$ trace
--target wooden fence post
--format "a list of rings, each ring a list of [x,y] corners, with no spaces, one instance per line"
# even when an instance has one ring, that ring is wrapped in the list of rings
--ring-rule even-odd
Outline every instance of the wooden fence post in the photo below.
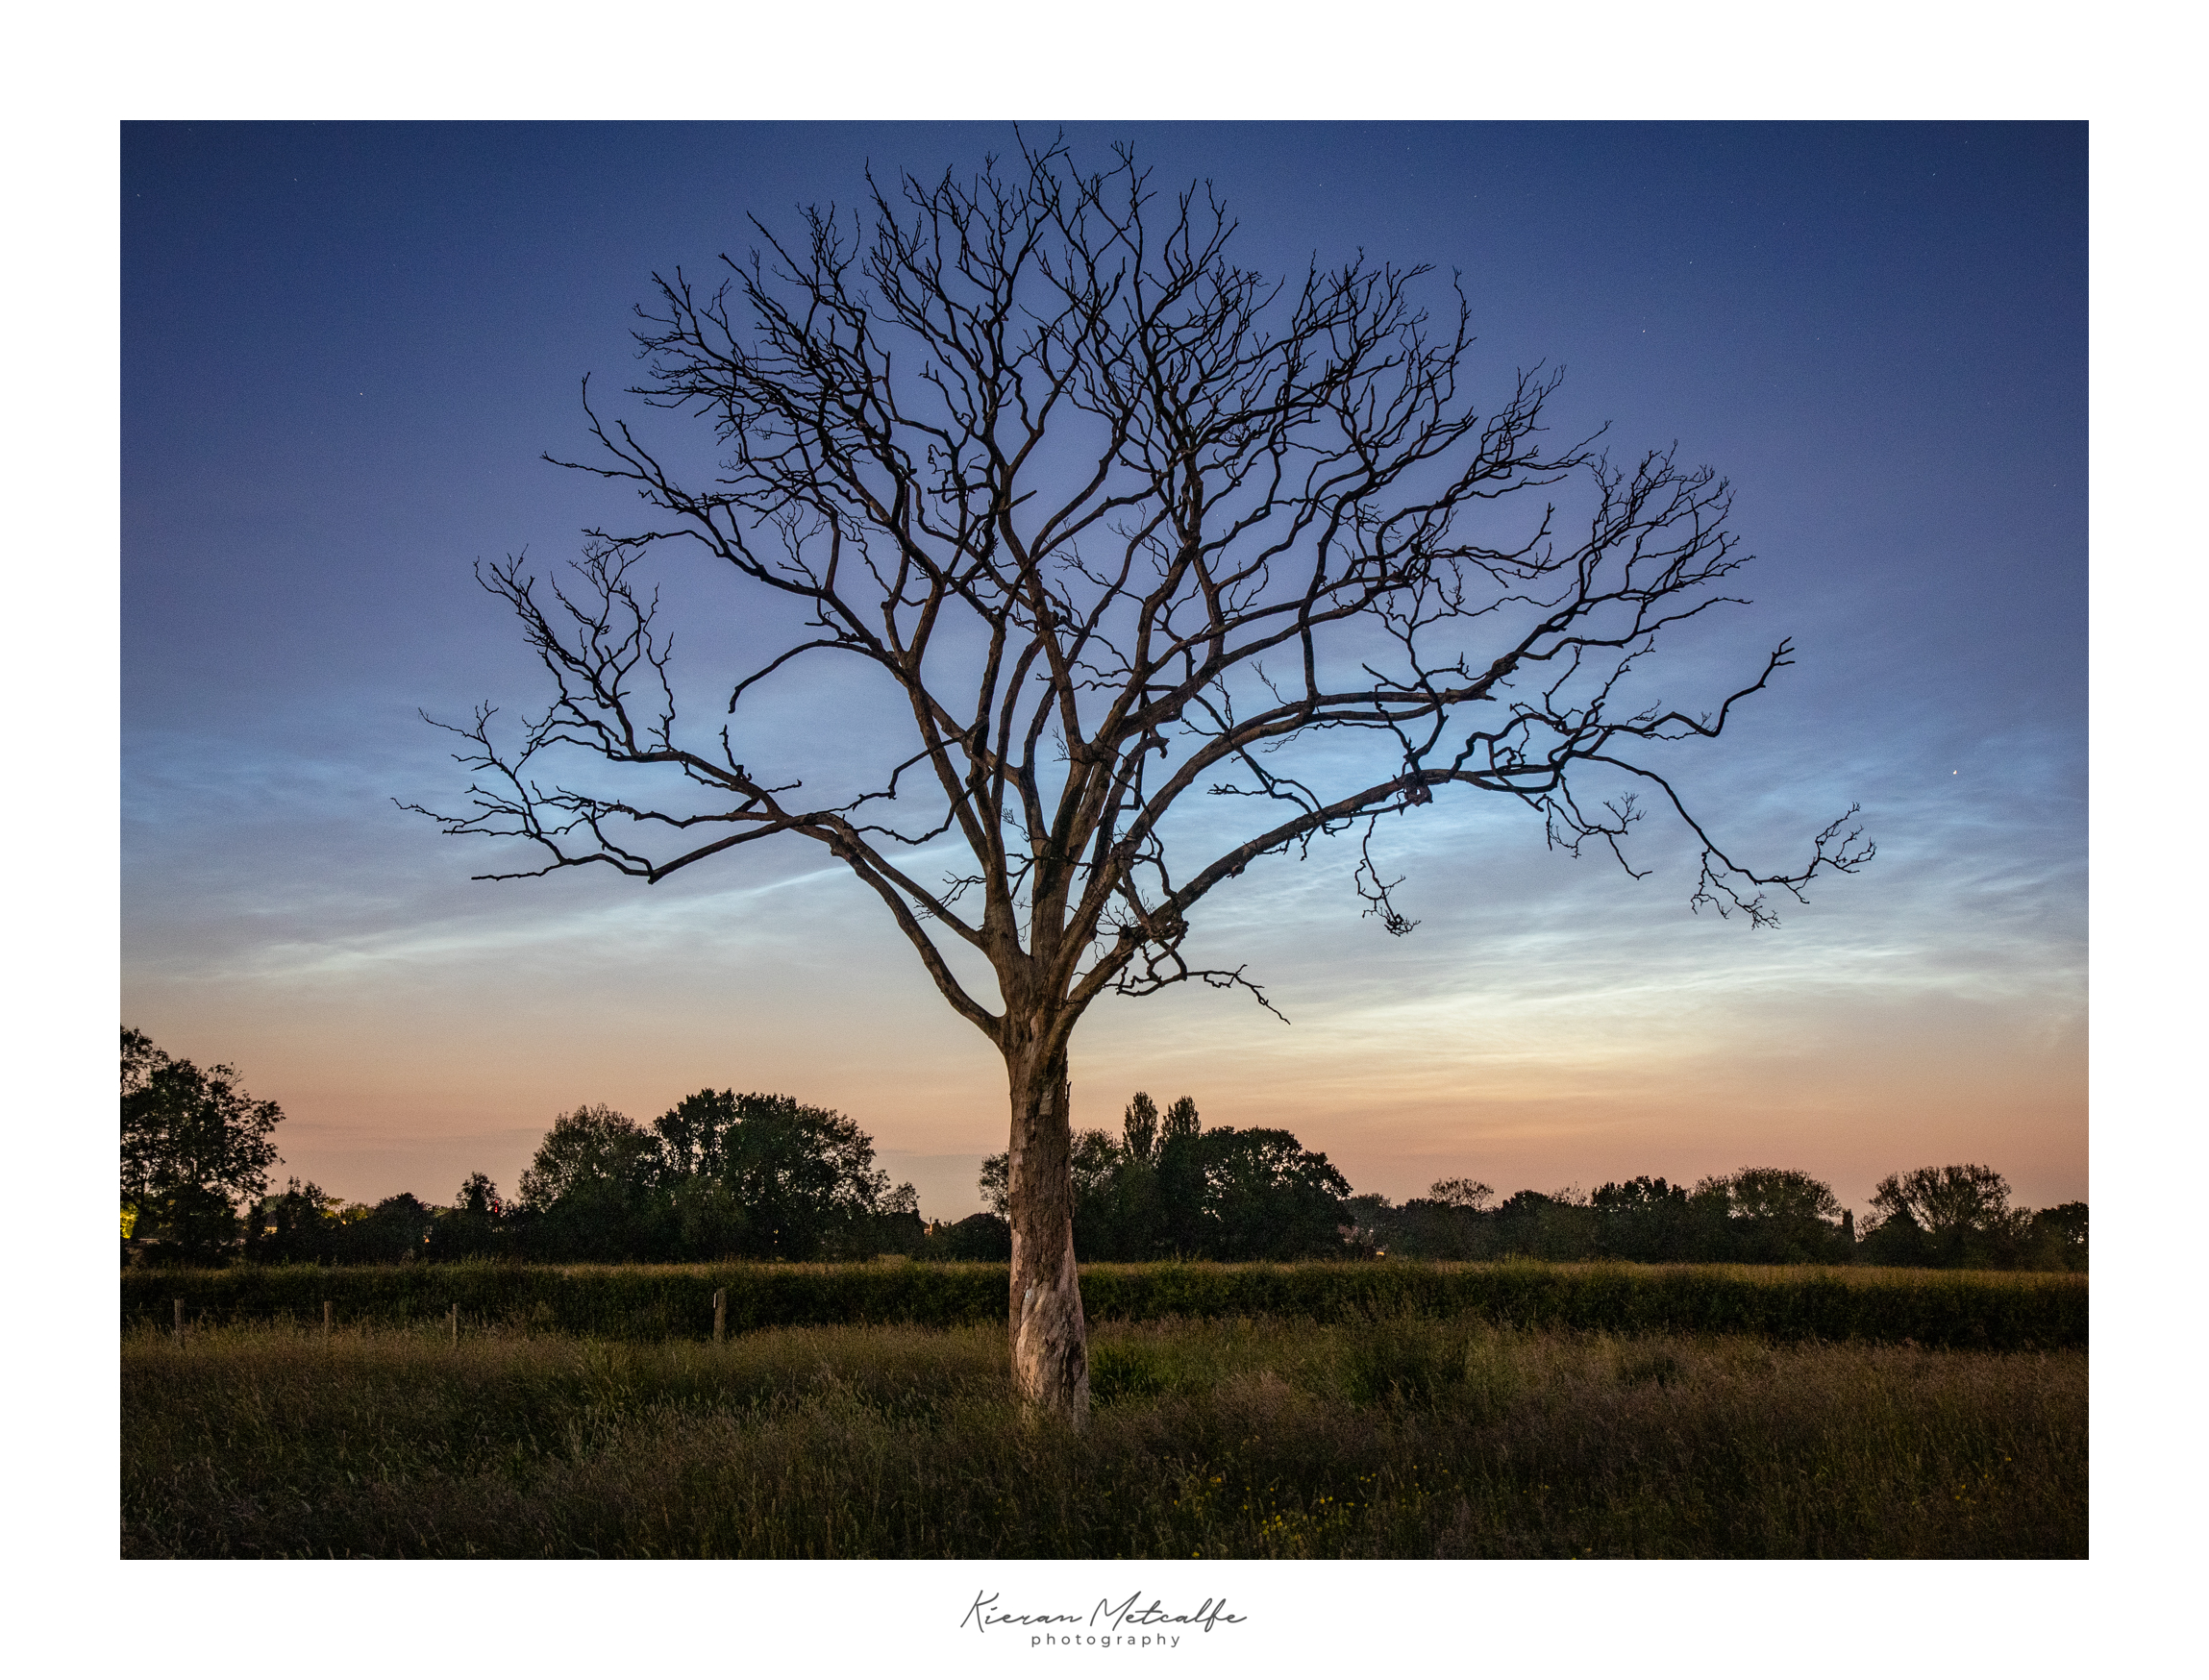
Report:
[[[176,1297],[173,1303],[174,1319],[174,1338],[181,1346],[184,1342],[185,1336],[184,1299]]]
[[[457,1302],[453,1302],[450,1307],[449,1313],[451,1343],[456,1348],[458,1345],[458,1309]]]
[[[332,1323],[332,1302],[326,1299],[322,1304],[323,1310],[322,1334],[324,1343],[327,1346],[331,1337]]]
[[[713,1298],[714,1314],[713,1339],[717,1343],[724,1342],[726,1333],[726,1288],[715,1290]]]

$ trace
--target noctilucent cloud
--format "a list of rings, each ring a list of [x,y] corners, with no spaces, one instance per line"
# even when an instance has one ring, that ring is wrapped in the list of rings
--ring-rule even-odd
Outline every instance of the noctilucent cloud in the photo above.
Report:
[[[1880,852],[1859,877],[1822,880],[1775,932],[1689,913],[1693,858],[1653,829],[1637,882],[1606,861],[1551,854],[1528,812],[1447,797],[1381,834],[1415,932],[1399,942],[1357,914],[1352,844],[1257,867],[1198,912],[1206,950],[1261,976],[1291,1026],[1237,996],[1193,987],[1093,1009],[1074,1042],[1076,1124],[1114,1127],[1130,1093],[1195,1097],[1206,1124],[1286,1125],[1365,1189],[1402,1198],[1460,1173],[1512,1191],[1778,1164],[1812,1171],[1858,1208],[1885,1173],[1960,1160],[1996,1166],[2030,1206],[2086,1197],[2086,135],[2084,125],[1070,125],[1078,161],[1127,140],[1162,185],[1208,178],[1239,217],[1238,260],[1278,273],[1353,255],[1428,266],[1437,309],[1456,270],[1475,312],[1477,381],[1562,364],[1553,430],[1714,465],[1732,482],[1752,605],[1697,642],[1696,667],[1728,673],[1792,636],[1798,659],[1694,765],[1692,786],[1725,836],[1765,865],[1793,864],[1818,828],[1854,802]],[[454,807],[468,778],[421,718],[542,704],[544,678],[471,566],[522,551],[549,570],[633,506],[619,488],[542,461],[585,455],[581,380],[603,409],[683,428],[617,394],[639,376],[629,333],[657,270],[703,274],[810,203],[855,203],[865,173],[966,171],[1016,140],[998,125],[129,125],[124,130],[124,1017],[175,1055],[236,1064],[250,1092],[284,1104],[283,1170],[363,1201],[405,1190],[440,1202],[475,1169],[510,1188],[557,1111],[601,1100],[645,1120],[702,1086],[782,1091],[853,1114],[933,1217],[972,1212],[979,1157],[1005,1143],[1003,1065],[936,995],[875,899],[795,839],[647,886],[605,872],[481,884],[495,849],[444,836],[393,801]],[[747,600],[728,579],[670,576],[680,676],[710,693]],[[798,689],[789,728],[812,740],[835,696]]]

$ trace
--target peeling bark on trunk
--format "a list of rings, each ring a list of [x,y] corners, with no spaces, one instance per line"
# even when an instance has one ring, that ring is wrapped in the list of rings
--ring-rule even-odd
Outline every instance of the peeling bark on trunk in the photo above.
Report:
[[[1054,1412],[1080,1428],[1086,1421],[1089,1392],[1085,1328],[1076,1267],[1072,1222],[1070,1091],[1063,1055],[1049,1062],[1012,1067],[1008,1178],[1011,1264],[1009,1313],[1012,1368],[1017,1391],[1030,1406]]]

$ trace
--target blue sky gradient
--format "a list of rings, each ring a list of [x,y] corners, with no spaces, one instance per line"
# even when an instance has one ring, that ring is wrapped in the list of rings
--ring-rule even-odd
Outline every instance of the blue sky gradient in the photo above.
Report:
[[[1988,1161],[2034,1206],[2086,1195],[2086,145],[2084,125],[1069,125],[1079,159],[1127,138],[1165,185],[1210,177],[1241,219],[1238,259],[1276,272],[1367,253],[1463,273],[1485,385],[1537,360],[1568,369],[1551,411],[1560,437],[1603,426],[1620,455],[1667,445],[1730,478],[1754,604],[1682,647],[1682,679],[1716,686],[1785,634],[1799,660],[1689,772],[1695,794],[1751,856],[1792,862],[1827,819],[1856,801],[1880,856],[1763,933],[1687,911],[1693,863],[1652,832],[1648,880],[1548,852],[1526,812],[1447,799],[1382,834],[1416,932],[1394,942],[1357,915],[1348,849],[1262,864],[1199,912],[1205,949],[1260,976],[1294,1025],[1201,988],[1100,1006],[1076,1036],[1077,1124],[1112,1125],[1131,1090],[1195,1095],[1208,1124],[1287,1124],[1366,1188],[1402,1198],[1447,1174],[1546,1189],[1646,1172],[1685,1179],[1755,1162],[1809,1168],[1860,1208],[1881,1174],[1952,1159]],[[992,1049],[941,1002],[873,898],[793,841],[645,887],[606,874],[474,884],[494,859],[392,804],[451,804],[466,779],[417,715],[539,704],[542,675],[470,565],[523,551],[548,567],[575,554],[579,528],[626,517],[620,491],[538,459],[584,453],[580,379],[612,410],[636,369],[628,332],[654,273],[748,248],[745,211],[788,228],[798,203],[856,198],[863,171],[966,169],[1014,141],[1001,125],[127,125],[123,144],[123,1015],[174,1053],[238,1063],[252,1091],[284,1103],[285,1169],[362,1200],[407,1189],[437,1201],[476,1168],[509,1187],[556,1110],[598,1100],[646,1118],[700,1085],[782,1090],[852,1112],[934,1215],[970,1211],[974,1163],[1005,1142],[1003,1077]],[[671,576],[682,669],[708,693],[753,633],[725,580]],[[834,754],[855,704],[823,683],[784,691],[785,751]]]

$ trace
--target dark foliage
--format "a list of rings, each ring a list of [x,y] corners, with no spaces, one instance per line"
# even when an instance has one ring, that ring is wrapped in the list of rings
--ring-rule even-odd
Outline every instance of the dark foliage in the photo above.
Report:
[[[1329,1161],[1280,1128],[1205,1128],[1186,1095],[1164,1110],[1137,1092],[1117,1139],[1098,1128],[1076,1134],[1071,1153],[1077,1249],[1084,1261],[1371,1259],[1611,1261],[1666,1264],[1866,1265],[2085,1272],[2088,1207],[2081,1201],[2034,1212],[2009,1207],[2007,1183],[1986,1167],[1926,1168],[1882,1180],[1863,1242],[1828,1185],[1794,1169],[1747,1168],[1687,1187],[1645,1175],[1580,1193],[1522,1190],[1495,1204],[1491,1186],[1461,1175],[1398,1206],[1377,1194],[1356,1195]],[[951,1223],[923,1223],[911,1185],[890,1189],[867,1136],[850,1118],[781,1097],[707,1090],[688,1096],[647,1127],[599,1105],[558,1116],[510,1203],[482,1173],[470,1175],[448,1208],[429,1208],[409,1194],[345,1210],[311,1181],[264,1198],[231,1252],[261,1265],[333,1265],[460,1260],[649,1262],[762,1259],[831,1261],[892,1253],[939,1262],[1002,1263],[1009,1257],[1005,1154],[985,1160],[980,1186],[992,1210]],[[212,1237],[194,1252],[171,1242],[139,1258],[163,1266],[222,1263],[226,1248]]]
[[[1714,1193],[1722,1182],[1727,1200],[1725,1231],[1738,1260],[1766,1263],[1809,1263],[1840,1257],[1835,1252],[1841,1208],[1830,1187],[1797,1171],[1773,1168],[1744,1168],[1727,1179],[1711,1184]]]
[[[616,1261],[726,1258],[827,1259],[913,1249],[923,1237],[911,1186],[893,1188],[875,1167],[872,1140],[851,1118],[785,1096],[706,1090],[684,1098],[647,1128],[603,1106],[586,1106],[558,1117],[522,1180],[519,1205],[507,1220],[508,1252],[540,1258]]]
[[[2083,1346],[2087,1339],[2087,1281],[2083,1276],[1843,1268],[1757,1268],[1530,1263],[1435,1265],[1391,1261],[1378,1264],[1161,1262],[1082,1267],[1083,1299],[1098,1320],[1278,1318],[1332,1322],[1472,1315],[1498,1325],[1627,1333],[1701,1331],[1986,1349]],[[319,1324],[322,1300],[333,1300],[338,1323],[429,1322],[459,1303],[463,1326],[491,1324],[628,1340],[707,1339],[714,1290],[725,1288],[732,1332],[776,1325],[906,1322],[939,1327],[997,1321],[1005,1314],[1008,1276],[1005,1264],[882,1264],[639,1266],[405,1265],[322,1271],[281,1266],[123,1275],[123,1323],[166,1326],[180,1296],[193,1319],[215,1324],[290,1318]]]
[[[1071,1150],[1076,1250],[1085,1260],[1130,1262],[1168,1257],[1234,1261],[1338,1257],[1352,1252],[1350,1185],[1323,1153],[1305,1150],[1292,1133],[1277,1128],[1203,1128],[1195,1101],[1184,1095],[1160,1117],[1150,1096],[1140,1092],[1129,1106],[1120,1140],[1098,1128],[1076,1134]],[[1005,1205],[1006,1155],[988,1157],[979,1182],[983,1199],[1001,1213]]]
[[[2034,1212],[2028,1230],[2028,1252],[2026,1264],[2037,1270],[2067,1270],[2084,1272],[2088,1268],[2088,1204],[2083,1201],[2072,1201]]]
[[[317,1185],[291,1178],[283,1194],[268,1197],[247,1218],[240,1251],[245,1262],[262,1265],[385,1265],[486,1256],[506,1251],[505,1207],[488,1178],[479,1173],[463,1183],[452,1209],[432,1207],[410,1193],[401,1193],[368,1207],[343,1208]]]
[[[1010,1227],[1003,1217],[983,1211],[953,1223],[940,1225],[928,1235],[922,1253],[929,1259],[956,1262],[983,1262],[1007,1263],[1010,1258]]]
[[[519,1197],[508,1202],[484,1174],[470,1174],[448,1208],[432,1208],[406,1193],[368,1208],[342,1208],[316,1185],[291,1179],[282,1195],[265,1197],[247,1222],[238,1252],[249,1262],[321,1266],[431,1260],[660,1262],[728,1259],[846,1259],[930,1249],[914,1191],[873,1169],[873,1142],[850,1118],[781,1096],[707,1091],[686,1098],[647,1128],[604,1105],[586,1105],[558,1116],[521,1180]],[[184,1256],[159,1251],[140,1258],[174,1266]],[[984,1242],[972,1258],[1002,1258]],[[202,1257],[222,1258],[218,1246]]]
[[[1195,1169],[1189,1182],[1202,1187],[1190,1219],[1177,1221],[1177,1236],[1191,1238],[1186,1251],[1209,1258],[1287,1259],[1341,1252],[1344,1205],[1352,1187],[1323,1153],[1303,1149],[1295,1136],[1280,1128],[1221,1129],[1168,1138],[1161,1148],[1162,1164],[1185,1149]]]
[[[1597,1216],[1598,1241],[1605,1257],[1645,1261],[1679,1261],[1688,1259],[1719,1244],[1727,1208],[1712,1196],[1692,1198],[1686,1186],[1669,1184],[1665,1178],[1642,1175],[1622,1183],[1605,1183],[1589,1198]]]
[[[268,1196],[246,1218],[242,1249],[245,1260],[265,1264],[330,1264],[335,1258],[343,1226],[337,1215],[338,1201],[316,1184],[290,1177],[283,1194]]]
[[[634,1122],[604,1105],[592,1104],[558,1116],[520,1181],[519,1245],[535,1256],[552,1259],[665,1258],[673,1223],[671,1206],[658,1194],[665,1168],[658,1138]]]
[[[1917,1169],[1882,1179],[1873,1195],[1874,1219],[1859,1248],[1865,1259],[1881,1264],[1956,1267],[2085,1270],[2086,1261],[2086,1204],[2073,1202],[2037,1213],[2010,1206],[2010,1188],[2000,1174],[1981,1164],[1955,1164]]]
[[[1702,1180],[1693,1190],[1647,1175],[1603,1185],[1591,1195],[1519,1191],[1492,1209],[1484,1207],[1488,1186],[1461,1179],[1437,1183],[1428,1197],[1392,1207],[1380,1197],[1355,1198],[1359,1240],[1383,1252],[1407,1258],[1486,1260],[1516,1256],[1554,1260],[1614,1259],[1643,1262],[1803,1264],[1847,1262],[1855,1254],[1831,1188],[1802,1173],[1785,1169],[1745,1168],[1730,1175]]]
[[[1130,1100],[1123,1119],[1123,1140],[1125,1149],[1131,1159],[1154,1162],[1158,1139],[1159,1118],[1154,1101],[1147,1092],[1138,1091]]]
[[[428,1253],[438,1212],[410,1193],[401,1193],[378,1202],[364,1217],[345,1226],[347,1259],[371,1263],[405,1263],[421,1259]]]
[[[432,1228],[427,1248],[431,1258],[444,1260],[490,1256],[500,1252],[501,1225],[507,1211],[495,1185],[484,1174],[475,1173],[462,1183],[450,1209],[442,1210]]]
[[[120,1091],[121,1116],[120,1187],[123,1209],[135,1215],[133,1237],[158,1257],[192,1261],[219,1256],[238,1233],[238,1204],[253,1202],[265,1191],[267,1171],[279,1158],[269,1134],[284,1116],[274,1101],[256,1101],[238,1087],[236,1070],[221,1063],[205,1070],[162,1052],[141,1030],[121,1029]]]

